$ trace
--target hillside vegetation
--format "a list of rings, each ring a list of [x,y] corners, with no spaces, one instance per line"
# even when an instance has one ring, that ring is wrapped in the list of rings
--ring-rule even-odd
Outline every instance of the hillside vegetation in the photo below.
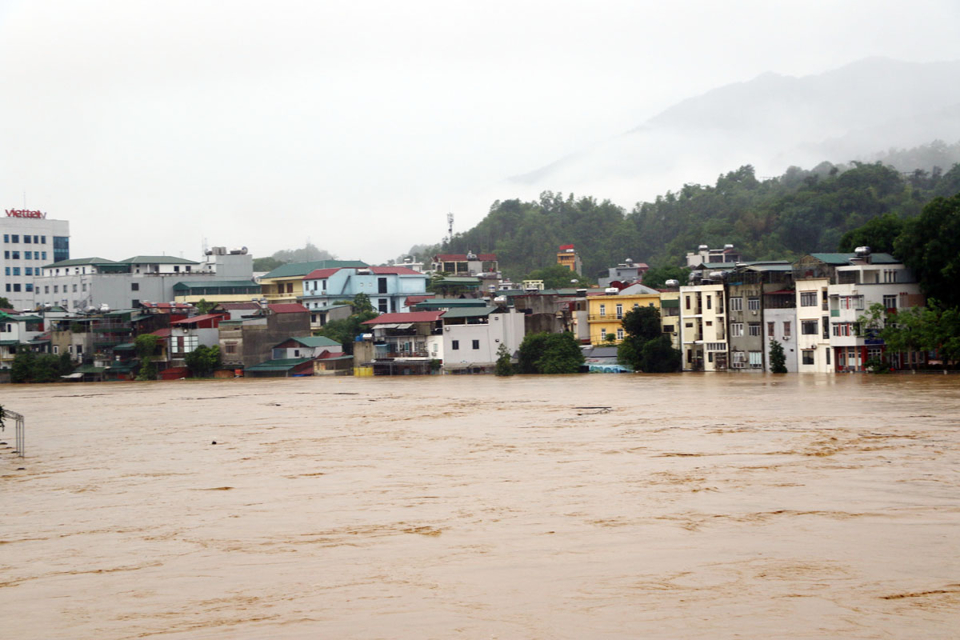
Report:
[[[475,227],[441,244],[424,250],[424,255],[436,250],[454,253],[495,252],[506,275],[515,278],[555,262],[558,245],[574,243],[584,263],[584,272],[591,276],[627,258],[659,266],[682,264],[685,254],[703,243],[715,247],[732,242],[748,260],[793,258],[808,252],[837,251],[845,234],[886,213],[901,219],[916,217],[927,202],[938,196],[948,197],[960,192],[960,164],[945,173],[938,169],[903,174],[883,164],[854,163],[841,168],[825,162],[810,171],[791,166],[783,176],[759,180],[750,164],[720,176],[714,185],[687,184],[677,192],[669,192],[652,202],[639,203],[629,212],[607,200],[543,191],[538,201],[507,200],[494,202],[488,215]]]

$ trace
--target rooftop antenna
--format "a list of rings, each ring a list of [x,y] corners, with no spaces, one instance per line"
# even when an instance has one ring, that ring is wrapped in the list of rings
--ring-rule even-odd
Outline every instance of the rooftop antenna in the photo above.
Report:
[[[453,233],[454,215],[453,213],[447,213],[448,233],[448,241],[452,241],[453,237]]]

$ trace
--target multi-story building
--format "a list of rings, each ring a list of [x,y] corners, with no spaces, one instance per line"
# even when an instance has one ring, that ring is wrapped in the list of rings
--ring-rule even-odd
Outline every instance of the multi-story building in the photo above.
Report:
[[[605,272],[600,273],[598,279],[598,284],[600,288],[608,288],[613,282],[625,283],[627,284],[642,281],[643,274],[650,268],[646,263],[634,263],[632,259],[628,258],[623,262],[614,267],[610,268]]]
[[[697,252],[688,252],[686,256],[687,266],[692,268],[707,263],[727,263],[731,266],[742,261],[742,257],[739,251],[735,250],[733,244],[726,244],[723,249],[711,249],[704,244],[699,246]]]
[[[8,209],[0,220],[3,244],[0,256],[0,296],[6,297],[16,310],[33,310],[35,306],[35,278],[41,274],[43,266],[53,261],[68,260],[70,255],[70,242],[69,225],[67,221],[47,218],[47,214],[39,211],[16,209]]]
[[[863,371],[868,360],[879,360],[884,357],[896,369],[910,363],[902,360],[916,361],[912,354],[887,353],[882,339],[860,326],[859,320],[873,304],[882,304],[887,318],[904,309],[924,304],[924,297],[911,271],[902,264],[885,260],[885,254],[879,254],[881,262],[876,262],[868,249],[864,248],[845,266],[836,267],[836,283],[828,286],[830,326],[830,346],[836,371]]]
[[[660,292],[644,287],[647,291],[643,293],[627,294],[611,294],[599,296],[588,296],[587,300],[589,313],[588,318],[591,345],[598,346],[612,342],[616,344],[623,340],[625,335],[622,323],[623,316],[634,308],[643,307],[653,307],[659,310],[661,305],[661,297]]]
[[[559,247],[557,254],[557,264],[566,267],[572,272],[582,275],[582,261],[573,244],[566,244]]]
[[[786,261],[743,263],[727,273],[726,284],[728,320],[729,366],[731,370],[762,372],[767,369],[766,348],[764,294],[792,286],[792,265]]]
[[[232,290],[243,288],[247,293],[233,295],[231,299],[249,300],[257,297],[252,279],[252,256],[245,254],[208,254],[203,263],[173,256],[135,256],[118,262],[98,257],[58,261],[44,266],[34,279],[34,304],[62,306],[72,312],[78,312],[101,308],[118,309],[138,308],[143,302],[172,302],[178,297],[181,301],[199,299],[204,295],[189,296],[176,289],[178,283],[202,283],[217,300],[223,297],[219,285],[229,283]],[[212,292],[215,288],[221,295]]]
[[[436,356],[443,361],[443,371],[452,373],[473,372],[492,372],[495,366],[500,346],[504,345],[511,356],[517,351],[525,335],[524,314],[512,309],[489,307],[477,308],[467,307],[450,309],[444,312],[441,319],[443,331],[442,351]]]
[[[380,313],[393,313],[410,311],[406,303],[408,297],[424,295],[429,276],[402,266],[391,267],[335,268],[318,269],[303,277],[303,286],[302,302],[307,308],[314,312],[334,306],[338,301],[351,300],[358,294],[367,294],[373,307]]]
[[[44,330],[44,322],[42,317],[24,314],[10,314],[0,311],[0,369],[9,369],[21,345],[26,345],[41,335]]]
[[[680,293],[678,287],[660,291],[660,309],[664,335],[669,335],[672,345],[674,349],[681,350],[680,313]],[[668,284],[672,283],[676,283],[676,281],[668,281]]]
[[[293,303],[302,301],[304,292],[303,285],[304,277],[317,270],[326,269],[335,269],[348,267],[357,268],[367,268],[367,264],[361,261],[323,260],[317,261],[284,264],[260,277],[262,295],[269,303]]]
[[[794,289],[780,289],[775,291],[765,291],[763,297],[764,355],[767,371],[770,367],[770,350],[772,342],[779,342],[783,350],[787,372],[794,373],[798,371],[798,359],[796,321],[797,317],[796,308],[796,295]]]
[[[454,276],[480,276],[484,274],[490,274],[499,273],[498,262],[495,254],[476,254],[469,252],[465,254],[437,254],[432,261],[433,271],[441,272]]]
[[[219,322],[219,342],[223,365],[227,367],[244,368],[259,364],[271,358],[273,347],[282,341],[292,337],[304,337],[310,335],[310,312],[299,303],[278,303],[266,305],[253,315],[238,314],[237,319],[224,320]]]
[[[680,287],[680,313],[681,347],[684,370],[725,371],[728,365],[727,354],[728,347],[724,298],[724,287],[722,280],[715,282],[709,278],[704,278],[700,283]]]

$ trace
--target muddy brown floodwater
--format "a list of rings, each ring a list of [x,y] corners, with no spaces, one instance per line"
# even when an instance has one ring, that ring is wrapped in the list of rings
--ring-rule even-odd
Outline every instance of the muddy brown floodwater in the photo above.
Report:
[[[0,454],[0,634],[4,638],[827,638],[958,638],[960,628],[960,376],[685,375],[671,376],[351,378],[29,386],[3,386],[0,403],[27,416],[27,457],[21,461],[9,453],[14,434],[8,426]]]

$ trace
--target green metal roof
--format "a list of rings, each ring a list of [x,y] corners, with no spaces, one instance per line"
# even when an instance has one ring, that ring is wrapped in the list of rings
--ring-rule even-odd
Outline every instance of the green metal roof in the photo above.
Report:
[[[485,317],[489,315],[497,309],[496,307],[460,307],[448,309],[443,315],[442,319],[464,318],[477,317]]]
[[[13,322],[42,322],[43,318],[39,316],[12,315],[4,312],[0,312],[0,318],[4,318],[2,319]]]
[[[283,359],[269,360],[250,367],[245,367],[245,372],[256,371],[287,371],[297,366],[312,360],[312,358],[295,358],[293,359]]]
[[[21,343],[17,340],[0,340],[0,346],[15,346],[20,344]]]
[[[856,253],[812,253],[811,256],[824,263],[837,266],[841,266],[850,264],[850,260],[857,257]],[[895,264],[901,262],[888,253],[874,253],[869,255],[870,260],[872,264]]]
[[[479,286],[480,282],[479,278],[463,276],[449,276],[442,278],[439,282],[440,285],[465,285],[470,286],[474,285]]]
[[[431,298],[423,301],[414,305],[417,310],[431,310],[444,308],[465,307],[484,307],[487,303],[481,299],[442,298]]]
[[[661,299],[661,308],[679,308],[680,304],[680,299]]]
[[[115,351],[130,351],[135,350],[136,347],[134,343],[124,343],[114,346],[113,349]]]
[[[245,288],[260,292],[260,285],[252,280],[227,280],[215,281],[181,281],[172,286],[174,291],[189,291],[193,289],[213,289],[236,288]]]
[[[77,266],[82,266],[108,264],[116,264],[116,261],[95,257],[86,258],[70,259],[52,263],[44,266],[43,268],[53,268]]]
[[[74,370],[74,373],[95,374],[101,373],[105,371],[105,367],[98,367],[91,365],[83,365]]]
[[[193,265],[200,264],[199,262],[173,256],[153,256],[139,255],[118,262],[125,264],[186,264]]]
[[[352,267],[361,268],[370,266],[362,261],[340,260],[322,260],[315,261],[283,264],[261,277],[265,279],[288,277],[304,276],[317,269],[338,268]]]
[[[293,340],[303,345],[311,348],[324,347],[341,346],[339,343],[325,336],[308,336],[304,337],[292,337],[288,340]]]
[[[127,373],[132,372],[134,368],[133,364],[118,363],[114,363],[105,370],[109,373]]]

